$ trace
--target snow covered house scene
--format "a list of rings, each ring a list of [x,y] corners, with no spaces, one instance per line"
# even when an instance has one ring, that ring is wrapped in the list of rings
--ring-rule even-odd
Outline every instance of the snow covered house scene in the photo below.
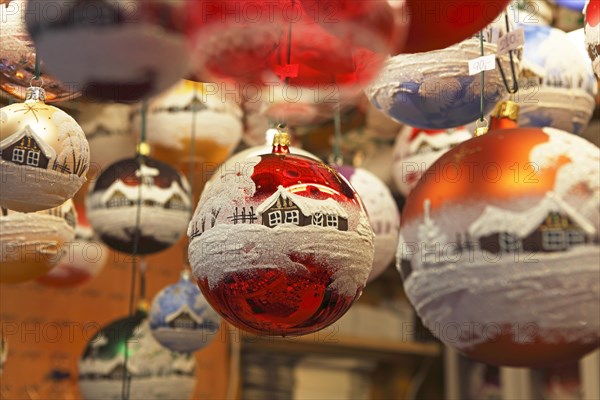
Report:
[[[529,210],[518,212],[503,210],[493,206],[488,206],[480,217],[471,226],[469,233],[472,237],[477,237],[480,249],[493,253],[521,251],[528,252],[547,252],[564,251],[578,245],[593,243],[598,243],[598,233],[592,224],[576,210],[550,191],[539,205]]]
[[[264,201],[257,209],[257,213],[262,216],[262,224],[272,228],[282,224],[293,224],[299,226],[306,226],[311,225],[316,226],[333,228],[342,231],[348,231],[348,220],[346,212],[334,199],[318,200],[294,194],[290,192],[280,185],[277,191]]]

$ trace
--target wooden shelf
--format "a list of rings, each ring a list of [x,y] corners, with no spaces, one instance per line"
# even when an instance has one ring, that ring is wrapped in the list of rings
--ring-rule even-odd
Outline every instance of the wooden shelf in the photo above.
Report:
[[[325,354],[341,356],[354,356],[377,359],[383,361],[399,361],[408,358],[437,357],[441,355],[442,351],[441,345],[437,343],[425,343],[409,341],[399,341],[387,339],[359,337],[334,334],[329,335],[317,332],[313,334],[300,337],[285,338],[253,335],[245,333],[242,337],[244,348],[250,350],[277,352],[292,354],[296,353],[305,354]]]

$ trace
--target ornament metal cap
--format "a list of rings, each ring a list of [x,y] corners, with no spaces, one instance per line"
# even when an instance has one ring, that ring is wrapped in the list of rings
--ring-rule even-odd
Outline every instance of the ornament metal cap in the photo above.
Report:
[[[40,101],[44,102],[46,99],[46,94],[45,90],[41,87],[32,86],[27,88],[26,94],[25,101]]]
[[[278,132],[274,135],[273,140],[272,144],[273,148],[272,154],[289,154],[289,146],[291,142],[289,133],[281,130],[283,127],[278,125]]]
[[[497,106],[492,115],[497,118],[507,118],[517,122],[518,116],[519,118],[520,107],[517,103],[511,100],[505,100],[507,101],[500,102]]]

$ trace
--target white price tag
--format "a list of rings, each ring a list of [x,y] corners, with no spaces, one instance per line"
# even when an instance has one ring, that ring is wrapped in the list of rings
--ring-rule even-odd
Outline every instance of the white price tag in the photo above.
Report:
[[[483,56],[475,59],[469,60],[469,75],[473,75],[477,74],[481,72],[495,69],[495,62],[496,58],[494,54],[490,54],[492,55]]]
[[[519,28],[510,32],[506,35],[500,38],[498,42],[498,48],[497,55],[502,55],[506,53],[511,50],[515,50],[524,45],[525,43],[525,36],[523,28]]]

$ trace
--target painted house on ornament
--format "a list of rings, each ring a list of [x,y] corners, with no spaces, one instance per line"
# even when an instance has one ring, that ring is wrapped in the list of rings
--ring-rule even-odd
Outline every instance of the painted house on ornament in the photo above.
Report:
[[[576,210],[551,191],[538,205],[524,211],[518,212],[506,210],[491,206],[486,207],[483,213],[469,228],[469,235],[478,238],[480,248],[492,253],[505,253],[517,251],[536,252],[548,252],[565,251],[574,246],[597,242],[598,236],[595,227]]]
[[[56,153],[53,148],[46,143],[42,138],[38,136],[34,130],[27,126],[23,131],[13,134],[0,142],[0,158],[5,161],[10,163],[44,169],[47,169],[51,160],[56,158]]]
[[[176,311],[166,316],[165,321],[169,327],[176,329],[191,330],[195,330],[204,323],[203,319],[199,316],[186,304],[185,304]]]
[[[153,185],[144,185],[141,190],[142,198],[142,205],[150,207],[155,207],[169,210],[184,211],[188,210],[191,206],[188,196],[179,184],[174,180],[168,188],[163,188]],[[137,199],[139,195],[139,187],[125,184],[122,180],[116,180],[112,185],[103,192],[89,198],[90,204],[92,208],[114,208],[131,207],[137,204]]]
[[[262,224],[271,228],[284,224],[293,224],[299,226],[311,226],[328,227],[343,231],[348,231],[348,216],[345,210],[334,199],[318,200],[294,194],[285,189],[283,186],[279,186],[277,191],[264,201],[257,209],[257,214],[262,217]]]

